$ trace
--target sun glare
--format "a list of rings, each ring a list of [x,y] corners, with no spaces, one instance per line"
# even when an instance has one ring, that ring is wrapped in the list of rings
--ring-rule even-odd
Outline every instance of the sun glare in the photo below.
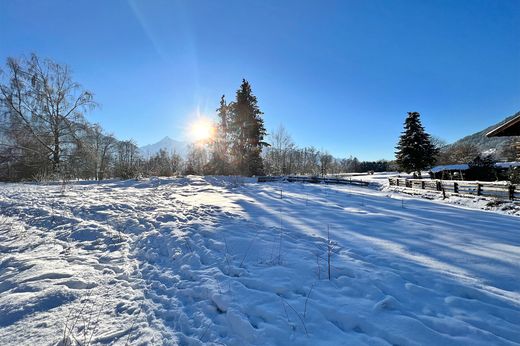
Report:
[[[212,123],[209,119],[201,118],[191,124],[190,129],[190,136],[193,140],[197,142],[206,141],[210,139],[214,136],[215,129]]]

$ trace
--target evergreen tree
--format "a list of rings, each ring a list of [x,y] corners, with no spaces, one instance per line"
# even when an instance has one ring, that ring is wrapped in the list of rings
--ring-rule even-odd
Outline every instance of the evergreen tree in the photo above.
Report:
[[[417,112],[408,112],[408,116],[404,125],[404,130],[401,136],[397,147],[396,156],[396,162],[400,170],[408,173],[413,172],[417,172],[420,178],[421,174],[421,171],[430,167],[435,163],[435,158],[438,154],[438,150],[431,142],[430,135],[425,132],[419,118],[420,114]]]
[[[235,166],[239,174],[250,176],[263,174],[263,164],[261,156],[262,148],[269,145],[264,140],[266,133],[262,117],[262,113],[257,104],[257,98],[252,93],[250,83],[243,79],[242,83],[236,94],[236,100],[229,105],[230,117],[228,125],[230,131],[232,135],[232,141],[231,150]]]
[[[217,108],[218,123],[216,127],[216,133],[211,149],[211,159],[208,164],[207,171],[213,174],[225,175],[230,174],[231,170],[229,160],[229,139],[230,141],[229,131],[230,111],[225,99],[225,95],[222,95],[219,108]]]
[[[492,156],[489,155],[485,156],[477,155],[477,157],[468,164],[469,168],[466,172],[466,178],[469,180],[473,180],[492,181],[497,180],[497,173],[495,167],[495,161]]]

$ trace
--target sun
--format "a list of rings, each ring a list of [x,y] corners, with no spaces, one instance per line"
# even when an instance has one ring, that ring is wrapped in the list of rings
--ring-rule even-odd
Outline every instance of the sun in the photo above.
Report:
[[[190,136],[194,142],[204,142],[214,137],[215,129],[213,123],[209,119],[205,118],[199,118],[190,125]]]

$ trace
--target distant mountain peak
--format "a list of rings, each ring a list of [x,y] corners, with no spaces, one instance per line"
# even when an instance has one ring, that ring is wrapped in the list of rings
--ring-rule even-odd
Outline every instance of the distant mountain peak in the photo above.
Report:
[[[168,136],[166,136],[159,141],[155,143],[146,145],[139,148],[141,155],[147,158],[156,154],[162,149],[166,150],[169,153],[175,152],[184,158],[186,156],[188,149],[188,143],[186,142],[175,140]]]
[[[168,136],[163,137],[160,142],[167,141],[175,141],[175,140]]]

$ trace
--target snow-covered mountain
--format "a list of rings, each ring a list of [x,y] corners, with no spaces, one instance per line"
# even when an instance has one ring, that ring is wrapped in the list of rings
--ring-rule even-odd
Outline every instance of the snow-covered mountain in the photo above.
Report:
[[[185,157],[188,151],[188,147],[189,143],[172,139],[166,135],[163,139],[156,143],[143,146],[139,148],[142,155],[147,158],[157,153],[162,149],[165,149],[169,153],[175,152],[181,156]]]

